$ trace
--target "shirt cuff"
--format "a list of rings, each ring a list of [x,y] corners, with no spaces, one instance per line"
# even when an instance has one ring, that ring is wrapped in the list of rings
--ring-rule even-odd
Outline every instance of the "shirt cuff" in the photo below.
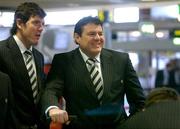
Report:
[[[56,106],[49,106],[45,111],[46,118],[49,119],[50,118],[49,115],[49,110],[53,108],[57,108],[58,109],[60,107]]]

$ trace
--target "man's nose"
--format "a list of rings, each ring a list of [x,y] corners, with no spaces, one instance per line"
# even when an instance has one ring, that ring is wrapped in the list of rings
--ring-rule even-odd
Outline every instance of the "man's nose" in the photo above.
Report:
[[[96,39],[100,39],[101,36],[97,33],[94,38]]]

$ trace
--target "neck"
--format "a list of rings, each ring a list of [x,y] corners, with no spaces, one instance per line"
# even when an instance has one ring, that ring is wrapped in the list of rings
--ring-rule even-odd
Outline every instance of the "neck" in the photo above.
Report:
[[[21,34],[17,32],[16,36],[20,39],[18,40],[22,40],[21,41],[26,48],[29,49],[30,49],[31,45],[29,45],[30,43],[26,40],[27,39],[22,36],[24,35],[21,35]]]

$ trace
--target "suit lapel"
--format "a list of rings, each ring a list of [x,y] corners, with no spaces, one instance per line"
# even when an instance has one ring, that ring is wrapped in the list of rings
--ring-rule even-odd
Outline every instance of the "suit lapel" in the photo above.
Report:
[[[10,45],[11,56],[14,63],[15,64],[11,64],[14,65],[16,70],[15,71],[17,72],[17,76],[19,74],[20,76],[19,77],[20,79],[24,79],[29,80],[29,78],[26,67],[24,63],[23,57],[17,45],[14,40],[12,41],[11,41],[9,45]],[[29,83],[27,80],[27,84]]]
[[[75,62],[72,64],[72,68],[73,66],[75,70],[78,74],[76,75],[79,75],[80,79],[78,80],[84,81],[84,83],[87,88],[94,98],[97,99],[97,97],[94,89],[93,84],[90,77],[89,72],[83,59],[78,49],[76,49],[73,55],[74,55],[72,60]]]
[[[35,49],[33,49],[33,54],[35,62],[36,68],[37,78],[38,88],[39,90],[37,100],[38,102],[40,98],[42,85],[41,86],[42,78],[41,80],[42,74],[41,76],[42,71],[42,67],[43,67],[41,63],[43,63],[40,59],[40,58],[37,53]]]
[[[11,63],[10,64],[12,69],[12,73],[11,73],[14,78],[18,83],[16,83],[20,85],[18,86],[22,86],[22,88],[28,92],[32,90],[31,89],[29,77],[26,67],[24,62],[23,57],[16,43],[15,44],[15,40],[12,38],[11,38],[8,43],[10,51],[10,60],[13,60],[9,62]]]
[[[42,64],[40,64],[41,63],[40,58],[33,48],[33,56],[34,56],[34,60],[35,60],[36,72],[37,73],[37,79],[38,79],[38,86],[40,86],[40,83],[39,82],[42,82],[40,81],[41,80],[41,78],[38,78],[42,76],[40,74],[41,73],[41,67],[42,67]],[[40,87],[39,88],[40,88]]]
[[[109,94],[111,84],[113,79],[113,65],[115,64],[112,64],[112,55],[103,49],[101,53],[101,58],[100,56],[101,60],[101,66],[103,79],[104,85],[103,99],[105,99],[107,95],[108,92]]]
[[[30,93],[31,91],[31,96],[33,100],[32,92],[29,75],[28,74],[25,63],[24,62],[23,57],[14,39],[12,38],[10,38],[8,42],[8,46],[10,50],[9,55],[10,53],[10,59],[11,65],[13,70],[12,70],[13,72],[12,73],[14,77],[25,90]],[[43,63],[40,59],[40,58],[35,50],[33,48],[33,54],[35,61],[38,83],[38,87],[40,90],[41,86],[41,77],[40,79],[41,75],[39,74],[41,74],[41,70],[43,66],[42,66],[41,62]]]

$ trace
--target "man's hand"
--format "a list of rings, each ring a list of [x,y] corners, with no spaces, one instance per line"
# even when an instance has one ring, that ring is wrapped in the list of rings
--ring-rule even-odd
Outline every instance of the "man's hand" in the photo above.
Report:
[[[58,123],[65,124],[63,123],[68,123],[69,118],[68,117],[68,113],[64,110],[62,110],[58,108],[53,108],[49,110],[49,115],[52,121]]]

